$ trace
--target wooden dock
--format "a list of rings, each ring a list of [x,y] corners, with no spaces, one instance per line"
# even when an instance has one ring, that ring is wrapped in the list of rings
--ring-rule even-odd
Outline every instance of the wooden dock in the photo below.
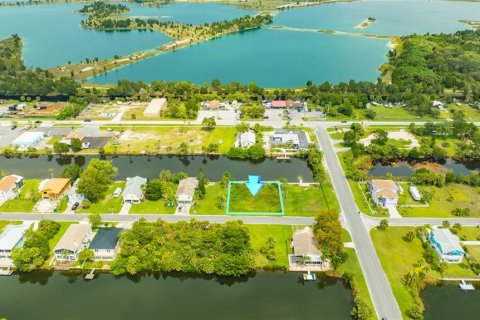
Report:
[[[11,276],[13,273],[13,269],[12,271],[10,267],[6,268],[8,269],[0,269],[0,276]]]
[[[90,271],[91,272],[85,275],[85,280],[93,280],[95,275],[94,272],[95,272],[95,268],[94,268]]]

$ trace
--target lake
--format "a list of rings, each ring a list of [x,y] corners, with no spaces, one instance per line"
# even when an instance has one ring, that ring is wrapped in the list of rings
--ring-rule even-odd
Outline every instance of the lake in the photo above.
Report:
[[[204,170],[205,176],[212,181],[220,181],[224,171],[229,171],[236,180],[248,180],[248,174],[260,174],[264,180],[273,180],[286,177],[289,181],[296,182],[298,176],[302,176],[305,182],[313,182],[312,173],[306,162],[297,158],[286,160],[267,159],[259,160],[240,160],[230,159],[224,156],[213,157],[193,156],[188,157],[166,156],[130,156],[120,156],[118,157],[106,157],[107,160],[112,160],[114,166],[118,167],[117,179],[123,179],[137,175],[149,178],[157,178],[161,170],[169,170],[173,172],[183,171],[193,176],[197,176],[200,169]],[[62,173],[64,167],[71,164],[76,164],[84,168],[94,156],[57,156],[53,157],[41,156],[37,158],[29,158],[25,157],[8,159],[0,156],[0,168],[22,176],[28,179],[48,178],[50,176],[49,169],[54,169],[54,174],[58,176]]]
[[[259,272],[255,276],[236,280],[213,277],[189,276],[185,274],[175,274],[158,276],[117,277],[107,274],[100,274],[94,281],[86,281],[80,274],[62,274],[58,272],[38,272],[31,274],[14,275],[10,277],[0,277],[0,316],[10,319],[73,319],[77,320],[86,319],[179,319],[183,320],[248,319],[320,319],[339,320],[350,319],[349,313],[352,306],[352,292],[337,279],[319,277],[320,281],[304,283],[300,279],[300,274],[287,273]]]
[[[379,75],[378,67],[387,60],[387,39],[270,29],[264,27],[257,30],[230,35],[168,53],[161,53],[156,56],[95,77],[93,81],[100,83],[114,83],[122,79],[150,81],[155,80],[185,80],[197,83],[218,79],[223,82],[236,81],[247,83],[253,81],[264,87],[291,87],[304,86],[308,79],[317,83],[327,81],[335,83],[352,79],[375,81]],[[96,57],[105,58],[150,50],[170,41],[170,38],[158,32],[146,31],[124,31],[106,32],[81,29],[80,21],[86,17],[73,12],[81,8],[82,4],[54,4],[46,5],[0,7],[0,39],[17,32],[25,41],[24,59],[28,67],[49,67]],[[357,1],[353,2],[329,4],[313,7],[281,11],[275,16],[273,24],[297,28],[323,29],[383,35],[400,35],[412,33],[441,32],[452,32],[470,27],[460,23],[458,19],[478,19],[480,3],[452,1]],[[152,16],[157,18],[195,24],[231,19],[256,12],[242,10],[232,6],[210,3],[174,3],[155,8],[131,4],[127,4],[131,9],[130,16]],[[353,28],[370,15],[377,19],[369,28],[362,30]]]
[[[448,320],[452,319],[459,320],[463,320],[478,319],[480,312],[480,293],[479,286],[476,291],[462,292],[456,283],[448,283],[438,286],[429,286],[420,294],[426,308],[424,316],[424,320]]]
[[[414,162],[400,161],[402,162],[397,163],[394,165],[378,162],[369,170],[368,175],[377,177],[384,176],[388,173],[390,173],[394,176],[412,177],[414,170],[413,168]],[[456,175],[460,174],[467,175],[474,171],[480,170],[480,161],[458,161],[449,158],[444,161],[437,162],[441,165],[446,169],[453,170]]]

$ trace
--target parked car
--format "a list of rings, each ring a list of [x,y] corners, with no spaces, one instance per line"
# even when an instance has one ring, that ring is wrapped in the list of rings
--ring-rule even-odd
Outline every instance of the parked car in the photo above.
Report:
[[[41,120],[37,120],[33,123],[37,124],[41,124],[43,122]]]
[[[78,208],[79,204],[79,202],[75,202],[72,206],[73,207],[70,209],[75,210]]]
[[[85,119],[84,122],[91,122],[91,119]]]
[[[11,130],[14,130],[18,127],[14,125],[14,126],[11,127]]]

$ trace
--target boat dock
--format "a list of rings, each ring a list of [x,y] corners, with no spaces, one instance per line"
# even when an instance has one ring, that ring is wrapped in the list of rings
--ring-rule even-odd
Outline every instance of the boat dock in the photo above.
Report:
[[[95,275],[94,272],[95,272],[95,268],[94,268],[90,271],[91,272],[85,275],[85,280],[93,280]]]
[[[9,276],[13,274],[13,269],[12,271],[10,267],[6,268],[8,269],[0,269],[0,276]]]
[[[471,291],[475,290],[475,288],[471,283],[467,283],[465,280],[461,279],[459,285],[460,289],[464,291]]]

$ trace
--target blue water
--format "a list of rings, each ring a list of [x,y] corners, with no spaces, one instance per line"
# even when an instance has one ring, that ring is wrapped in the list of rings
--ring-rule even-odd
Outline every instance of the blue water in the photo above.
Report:
[[[274,30],[263,28],[258,30],[229,35],[222,38],[163,54],[94,78],[95,83],[113,83],[121,79],[152,81],[156,79],[173,80],[186,80],[198,83],[218,79],[224,82],[235,81],[246,83],[253,81],[264,87],[285,87],[304,86],[307,80],[318,82],[329,81],[333,82],[346,81],[351,79],[375,81],[378,75],[377,69],[379,65],[386,61],[387,41],[383,39],[374,39],[337,35],[335,36],[317,33]]]

